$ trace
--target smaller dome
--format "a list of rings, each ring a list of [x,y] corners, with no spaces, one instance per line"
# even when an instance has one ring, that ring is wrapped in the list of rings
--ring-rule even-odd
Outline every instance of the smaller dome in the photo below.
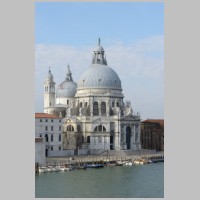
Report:
[[[56,97],[59,98],[70,98],[75,96],[77,85],[75,82],[73,82],[72,74],[70,68],[69,64],[68,66],[68,69],[66,75],[65,81],[64,81],[59,85],[58,86],[56,93]]]
[[[59,98],[67,98],[74,97],[76,92],[77,84],[75,82],[69,81],[65,81],[63,82],[59,85],[58,86],[56,93],[56,97]]]

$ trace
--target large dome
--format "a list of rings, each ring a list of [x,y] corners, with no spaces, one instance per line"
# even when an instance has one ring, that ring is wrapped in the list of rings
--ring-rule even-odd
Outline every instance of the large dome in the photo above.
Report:
[[[77,84],[74,82],[69,81],[65,81],[61,83],[58,87],[56,93],[56,97],[59,98],[67,98],[74,97],[76,92]]]
[[[81,76],[81,77],[78,83],[77,90],[82,89],[94,89],[92,88],[99,89],[115,89],[122,90],[121,86],[121,82],[117,74],[113,69],[108,66],[107,67],[107,62],[104,49],[103,48],[100,44],[100,39],[99,37],[98,45],[93,52],[92,64],[91,65]]]
[[[106,65],[98,64],[92,64],[81,76],[81,77],[78,83],[77,89],[96,88],[116,89],[122,89],[121,86],[121,82],[117,74],[113,69]]]

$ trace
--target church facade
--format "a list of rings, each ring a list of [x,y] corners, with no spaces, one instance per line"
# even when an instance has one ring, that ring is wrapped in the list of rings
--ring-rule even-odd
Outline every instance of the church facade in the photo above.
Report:
[[[55,88],[55,83],[50,69],[44,83],[44,112],[50,114],[64,118],[63,119],[62,148],[65,152],[73,150],[75,155],[79,154],[99,154],[108,150],[126,150],[128,149],[137,150],[141,148],[140,139],[140,122],[141,120],[139,114],[134,115],[133,112],[130,101],[124,102],[123,100],[124,96],[122,92],[121,80],[115,71],[107,65],[104,48],[100,45],[100,38],[98,44],[94,50],[91,65],[81,76],[77,84],[73,80],[72,75],[69,65],[65,80]]]

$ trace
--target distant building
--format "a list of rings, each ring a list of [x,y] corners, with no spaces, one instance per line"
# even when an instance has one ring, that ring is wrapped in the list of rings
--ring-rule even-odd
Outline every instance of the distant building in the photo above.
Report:
[[[141,121],[141,145],[142,149],[149,149],[161,151],[164,151],[164,120],[162,119],[146,119],[148,120]]]
[[[87,154],[88,152],[92,154],[98,154],[107,150],[124,150],[129,149],[136,150],[141,148],[140,141],[140,122],[141,120],[139,114],[134,114],[130,101],[124,102],[123,100],[124,96],[122,90],[121,80],[115,71],[107,65],[107,61],[104,50],[100,43],[100,39],[99,38],[98,46],[94,49],[92,58],[91,65],[81,76],[77,84],[73,81],[72,74],[69,66],[64,80],[55,89],[55,83],[53,79],[53,75],[50,69],[44,82],[44,112],[55,116],[63,118],[62,144],[62,148],[70,153],[73,151],[75,155],[78,154]],[[51,122],[45,123],[45,121],[41,128],[41,134],[47,134],[50,141],[51,135],[57,139],[58,135],[62,133],[49,130],[51,126]],[[54,149],[47,152],[52,155],[55,147],[56,152],[61,144],[57,140],[57,143],[49,141],[50,143],[50,147]],[[48,130],[45,133],[45,127],[48,126]],[[38,129],[38,135],[40,132]]]

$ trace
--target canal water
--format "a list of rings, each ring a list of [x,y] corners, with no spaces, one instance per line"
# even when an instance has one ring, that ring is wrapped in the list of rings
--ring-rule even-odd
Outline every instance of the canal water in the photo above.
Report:
[[[153,163],[145,165],[123,166],[113,166],[95,169],[77,170],[70,171],[64,172],[56,172],[42,173],[35,176],[35,197],[38,198],[164,198],[164,163]]]

